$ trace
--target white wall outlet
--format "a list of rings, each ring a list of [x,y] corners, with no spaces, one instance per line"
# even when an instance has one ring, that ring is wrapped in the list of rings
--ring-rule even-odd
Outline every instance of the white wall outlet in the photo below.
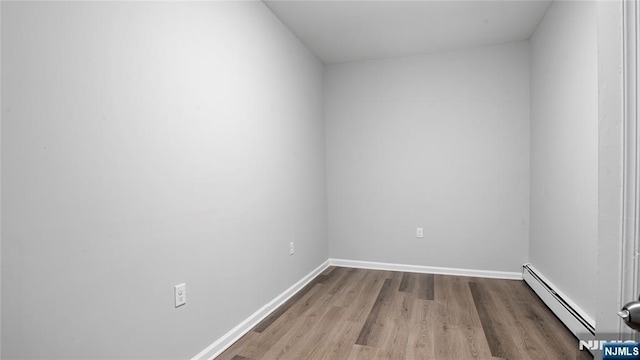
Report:
[[[176,308],[186,304],[186,283],[181,283],[183,284],[175,285],[174,288],[175,302],[175,306]]]
[[[424,236],[423,232],[423,228],[419,227],[416,230],[416,238],[423,238]]]
[[[295,253],[294,242],[290,242],[289,247],[289,251],[290,255],[293,255]]]

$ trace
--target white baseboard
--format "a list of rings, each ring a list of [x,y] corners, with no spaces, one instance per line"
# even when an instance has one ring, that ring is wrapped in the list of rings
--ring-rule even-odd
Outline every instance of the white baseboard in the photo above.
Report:
[[[242,322],[192,358],[191,360],[210,360],[214,359],[248,332],[299,291],[329,266],[329,260],[327,260],[296,283],[258,310]]]
[[[552,283],[530,264],[523,264],[523,279],[538,296],[578,339],[583,340],[588,340],[585,338],[591,338],[595,330],[595,321],[589,316],[568,297],[564,294]]]
[[[336,266],[358,268],[380,270],[422,273],[438,274],[458,276],[479,277],[487,278],[508,279],[522,280],[522,273],[518,272],[508,272],[484,270],[465,269],[427,266],[399,264],[375,262],[340,259],[329,258],[329,265]]]

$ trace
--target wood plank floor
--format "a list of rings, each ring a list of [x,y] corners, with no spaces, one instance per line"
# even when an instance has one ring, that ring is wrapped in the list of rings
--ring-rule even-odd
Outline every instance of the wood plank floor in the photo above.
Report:
[[[587,351],[578,351],[578,341],[550,311],[523,281],[505,280],[330,267],[217,358],[221,360],[320,359],[362,359],[366,360],[381,359],[397,360],[402,359],[549,359],[593,359]]]

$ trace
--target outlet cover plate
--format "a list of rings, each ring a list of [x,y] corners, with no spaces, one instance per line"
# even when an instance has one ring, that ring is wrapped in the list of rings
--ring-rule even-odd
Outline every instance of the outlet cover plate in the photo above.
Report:
[[[177,308],[186,304],[186,285],[187,284],[184,283],[177,285],[174,286],[175,303],[175,307]]]

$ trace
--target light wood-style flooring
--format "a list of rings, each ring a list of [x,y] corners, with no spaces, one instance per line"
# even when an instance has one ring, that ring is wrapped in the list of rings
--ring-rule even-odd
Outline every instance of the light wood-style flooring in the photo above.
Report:
[[[408,359],[519,359],[571,360],[593,358],[587,351],[578,351],[578,341],[537,297],[523,281],[479,278],[330,267],[217,358],[221,360],[314,359],[362,359],[366,360],[385,359],[393,360]]]

